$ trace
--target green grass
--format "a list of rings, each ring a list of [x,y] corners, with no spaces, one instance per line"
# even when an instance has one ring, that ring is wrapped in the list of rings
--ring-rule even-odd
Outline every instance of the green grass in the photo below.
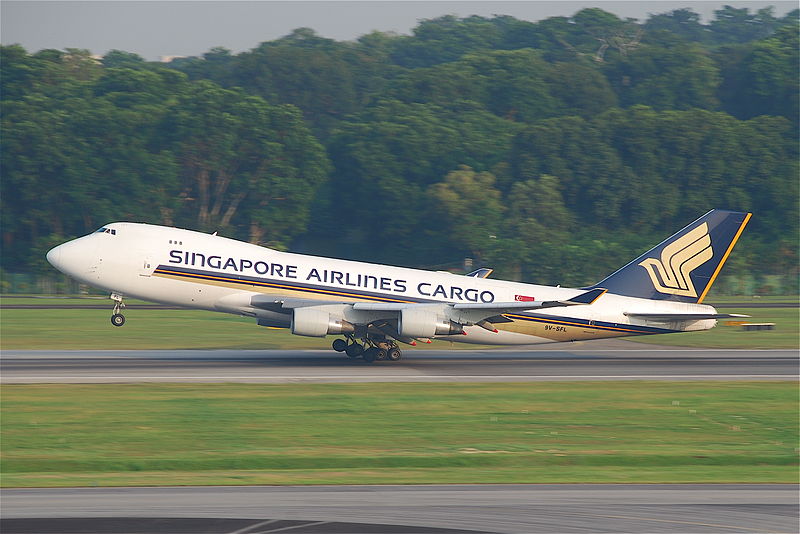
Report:
[[[797,304],[800,300],[800,296],[796,295],[767,295],[763,296],[755,295],[725,296],[716,296],[712,294],[704,303],[714,306],[723,306],[728,303],[737,303],[773,304],[778,303]]]
[[[40,310],[14,309],[2,309],[0,329],[2,348],[7,350],[14,349],[207,349],[220,348],[243,349],[273,349],[282,348],[297,349],[330,348],[330,340],[293,336],[286,330],[267,329],[256,325],[255,320],[225,314],[194,310],[137,310],[132,308],[125,311],[127,322],[122,328],[110,325],[110,310],[94,309],[44,309]]]
[[[1,299],[3,305],[10,306],[18,305],[35,306],[69,307],[78,306],[106,306],[110,311],[114,303],[106,296],[31,296],[24,296],[2,295]],[[141,305],[154,305],[154,303],[146,301],[134,299],[125,299],[125,303],[132,306]]]
[[[524,384],[427,384],[163,385],[5,385],[2,394],[2,486],[13,487],[92,485],[441,483],[538,482],[628,482],[667,483],[690,482],[797,482],[798,391],[795,382],[725,383],[609,382]]]
[[[106,350],[185,349],[330,349],[332,338],[312,338],[292,335],[287,329],[258,327],[253,319],[199,310],[154,310],[130,308],[124,311],[127,321],[123,327],[113,327],[110,322],[111,309],[52,309],[0,309],[0,346],[6,350],[35,350],[102,349]],[[436,341],[425,348],[451,348],[474,349],[482,346]]]

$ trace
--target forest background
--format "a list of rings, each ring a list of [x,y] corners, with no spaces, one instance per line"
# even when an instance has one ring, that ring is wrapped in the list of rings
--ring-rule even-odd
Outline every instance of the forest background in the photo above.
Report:
[[[306,27],[237,55],[223,48],[165,63],[148,62],[135,54],[114,49],[99,60],[83,49],[47,50],[31,53],[16,45],[1,47],[2,151],[0,158],[2,273],[54,273],[43,258],[49,247],[113,221],[130,220],[209,231],[283,250],[432,269],[495,268],[497,277],[547,284],[588,286],[714,207],[755,213],[716,291],[731,294],[798,293],[798,9],[778,19],[771,8],[751,11],[725,6],[705,25],[690,8],[655,14],[642,23],[595,8],[532,23],[507,16],[443,17],[421,21],[410,36],[374,32],[345,43],[321,37]]]

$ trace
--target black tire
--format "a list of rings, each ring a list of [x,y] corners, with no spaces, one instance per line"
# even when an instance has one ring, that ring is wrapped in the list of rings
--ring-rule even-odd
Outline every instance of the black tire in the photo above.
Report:
[[[385,360],[387,357],[387,353],[386,349],[381,348],[377,348],[376,356],[376,360]]]
[[[354,343],[347,346],[345,350],[348,357],[355,358],[361,356],[364,352],[364,348],[362,344]]]
[[[375,347],[371,347],[364,351],[362,356],[365,361],[369,363],[373,362],[377,359],[379,350]]]
[[[394,347],[387,351],[387,355],[386,356],[388,360],[392,361],[396,361],[400,360],[402,356],[402,352],[398,348]]]
[[[344,352],[347,348],[347,342],[343,339],[338,339],[338,338],[333,341],[332,346],[333,350],[337,352]]]
[[[113,326],[120,327],[124,325],[125,323],[125,318],[122,314],[116,313],[111,316],[111,323]]]

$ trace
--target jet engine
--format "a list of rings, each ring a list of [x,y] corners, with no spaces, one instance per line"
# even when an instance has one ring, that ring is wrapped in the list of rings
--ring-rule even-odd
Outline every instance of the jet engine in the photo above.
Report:
[[[428,310],[412,308],[407,308],[400,310],[398,321],[398,331],[401,336],[413,338],[429,338],[438,335],[449,335],[460,334],[464,332],[462,325]]]
[[[335,334],[350,333],[354,332],[354,328],[352,324],[338,317],[332,317],[329,312],[312,307],[302,307],[293,309],[291,325],[291,330],[292,334],[312,337],[323,337],[329,334]]]

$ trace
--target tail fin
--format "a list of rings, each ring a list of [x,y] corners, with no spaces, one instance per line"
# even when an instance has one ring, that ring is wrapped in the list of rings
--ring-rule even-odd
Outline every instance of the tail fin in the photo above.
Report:
[[[668,300],[701,304],[749,220],[752,214],[715,209],[710,211],[669,238],[598,283],[591,288],[606,288],[609,293],[656,300]]]

